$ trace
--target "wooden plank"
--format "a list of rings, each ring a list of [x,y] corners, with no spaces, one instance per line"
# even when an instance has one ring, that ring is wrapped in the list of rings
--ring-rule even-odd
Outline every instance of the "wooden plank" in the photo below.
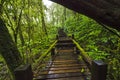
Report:
[[[64,68],[68,68],[79,67],[85,67],[87,65],[83,65],[81,66],[67,66],[65,67],[64,65]],[[61,66],[51,66],[53,67],[49,66],[46,66],[46,68],[61,68]]]
[[[64,78],[52,79],[46,79],[49,80],[87,80],[83,77],[70,77],[68,78]]]
[[[65,46],[70,47],[74,47],[76,45],[73,43],[58,43],[57,42],[56,47],[67,47]]]
[[[80,77],[88,75],[86,74],[78,73],[74,72],[76,73],[69,73],[57,74],[48,75],[46,78],[49,79],[54,79],[65,78],[69,78],[70,79],[72,77]]]
[[[53,63],[58,62],[76,62],[76,60],[62,60],[58,61],[60,60],[56,60],[54,61],[53,62]]]
[[[84,66],[81,67],[77,66],[78,67],[74,66],[76,67],[65,67],[53,68],[49,69],[52,71],[53,71],[57,70],[55,71],[60,70],[69,70],[72,69],[70,70],[77,69],[83,69],[81,68],[87,69],[87,66],[82,67]]]
[[[53,62],[52,64],[56,65],[65,64],[70,64],[79,63],[76,61],[70,62],[64,61],[66,62]]]
[[[63,73],[76,72],[81,72],[83,70],[81,69],[70,69],[68,70],[60,70],[52,71],[50,70],[48,74],[50,74],[53,73],[51,74]]]
[[[68,52],[69,53],[75,51],[72,49],[67,49],[63,50],[64,49],[60,50],[56,50],[60,53],[61,52]]]
[[[64,78],[68,79],[68,80],[72,78],[73,79],[72,77],[76,78],[74,77],[84,78],[88,76],[89,75],[91,74],[85,73],[73,72],[71,73],[64,73],[60,74],[62,73],[58,74],[49,74],[46,76],[47,75],[42,75],[37,78],[37,80],[40,80],[40,78],[43,78],[46,80],[53,79],[64,79]],[[43,77],[43,76],[44,76],[45,77]]]
[[[70,67],[79,66],[83,66],[80,64],[63,64],[61,65],[53,65],[50,67]]]

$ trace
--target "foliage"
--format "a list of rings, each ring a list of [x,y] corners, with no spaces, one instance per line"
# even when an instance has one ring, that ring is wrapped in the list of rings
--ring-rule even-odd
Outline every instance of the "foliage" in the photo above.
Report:
[[[50,40],[53,39],[53,36],[50,36],[55,34],[53,33],[49,34],[51,35],[46,35],[47,31],[46,29],[48,25],[45,22],[46,18],[45,13],[44,14],[46,8],[45,7],[42,2],[42,0],[38,1],[30,0],[12,0],[9,1],[5,0],[1,0],[5,2],[3,6],[2,7],[2,14],[1,16],[5,23],[6,23],[7,27],[9,30],[10,34],[12,37],[12,38],[16,44],[18,48],[21,53],[23,62],[22,64],[30,63],[33,64],[41,55],[41,53],[43,53],[53,41]],[[49,27],[49,30],[51,30],[53,29]],[[13,60],[15,58],[16,56],[13,56]],[[15,65],[13,64],[11,63],[11,65]],[[48,33],[50,33],[49,31]],[[8,63],[7,65],[9,65]],[[56,32],[56,29],[55,30]]]
[[[119,48],[118,43],[119,45],[118,39],[119,41],[119,37],[113,33],[101,26],[94,21],[82,15],[79,15],[79,19],[78,16],[73,14],[73,16],[72,17],[68,18],[67,17],[66,23],[66,27],[67,25],[66,29],[68,32],[69,33],[74,33],[75,37],[75,38],[79,43],[82,46],[92,59],[97,60],[102,60],[106,62],[107,64],[108,62],[108,80],[116,80],[120,79],[119,75],[120,75],[120,73],[118,72],[120,72],[119,68],[120,60],[119,61],[120,56],[119,52],[120,50],[117,48]],[[77,16],[76,19],[74,16]],[[116,33],[118,33],[117,31]]]

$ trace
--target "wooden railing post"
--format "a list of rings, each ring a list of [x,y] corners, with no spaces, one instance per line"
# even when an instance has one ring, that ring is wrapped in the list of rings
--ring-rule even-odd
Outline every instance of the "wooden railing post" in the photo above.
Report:
[[[74,34],[72,34],[72,39],[74,39]]]
[[[80,50],[76,47],[76,54],[80,54]]]
[[[92,73],[92,77],[91,80],[106,80],[107,72],[107,63],[106,65],[103,61],[99,60],[94,60],[96,61],[92,61],[92,71],[91,69]]]
[[[52,48],[51,51],[51,57],[53,60],[55,53],[55,48]]]
[[[33,80],[33,76],[32,69],[30,64],[25,64],[27,65],[21,66],[15,69],[15,80]]]
[[[60,39],[59,38],[57,34],[56,36],[56,40]]]

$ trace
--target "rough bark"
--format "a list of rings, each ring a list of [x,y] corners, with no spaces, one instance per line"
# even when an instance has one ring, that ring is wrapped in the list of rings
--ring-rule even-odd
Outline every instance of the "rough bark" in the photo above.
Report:
[[[7,64],[7,65],[9,68],[12,74],[13,74],[15,68],[19,66],[21,64],[22,60],[21,56],[16,46],[11,37],[5,24],[1,18],[0,21],[0,52],[4,58]]]
[[[100,22],[111,27],[116,29],[120,31],[120,1],[118,0],[50,0],[52,1],[62,5],[77,12],[85,15],[97,21],[98,22]]]

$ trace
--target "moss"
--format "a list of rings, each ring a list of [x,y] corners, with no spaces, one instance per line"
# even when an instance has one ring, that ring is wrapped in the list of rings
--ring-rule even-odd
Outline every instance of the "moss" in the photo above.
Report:
[[[0,37],[0,52],[6,62],[7,65],[12,75],[14,74],[14,69],[18,67],[22,62],[22,59],[20,53],[17,48],[15,43],[13,41],[5,24],[1,18],[0,21],[0,34],[1,32]]]
[[[82,58],[88,63],[89,63],[89,65],[93,64],[92,63],[91,64],[92,60],[84,50],[73,38],[74,45],[75,44],[80,51],[81,53]]]

